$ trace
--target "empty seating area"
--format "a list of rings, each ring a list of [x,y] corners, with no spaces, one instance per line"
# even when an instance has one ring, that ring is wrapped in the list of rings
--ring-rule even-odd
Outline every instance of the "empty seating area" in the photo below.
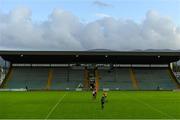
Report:
[[[51,86],[51,89],[57,89],[61,87],[62,88],[66,87],[66,84],[65,83],[68,83],[68,69],[64,68],[54,68],[53,70],[53,74]],[[64,83],[64,86],[63,84]]]
[[[99,79],[100,85],[100,89],[108,88],[112,90],[117,90],[115,89],[124,90],[132,90],[133,88],[130,76],[129,69],[127,68],[114,68],[114,69],[110,71],[108,70],[99,70],[100,74],[100,81]]]
[[[176,84],[174,83],[172,79],[169,75],[168,72],[168,68],[135,68],[135,71],[138,82],[139,88],[143,90],[153,90],[160,89],[165,90],[174,89],[176,88]]]
[[[70,90],[72,89],[73,90],[77,88],[79,84],[82,84],[83,82],[84,77],[83,70],[79,69],[81,70],[76,69],[78,70],[74,70],[69,68],[54,68],[53,71],[53,76],[51,88],[52,89],[57,90],[55,89],[62,90],[68,89]]]
[[[8,81],[6,87],[9,88],[24,88],[28,87],[30,89],[45,89],[47,83],[48,73],[48,69],[46,68],[32,68],[20,67],[16,67],[18,68],[13,68],[12,71],[12,75],[10,79]]]
[[[73,67],[13,67],[12,70],[11,74],[7,80],[5,84],[5,88],[24,88],[28,87],[28,89],[47,89],[47,85],[49,85],[48,89],[53,90],[74,90],[80,86],[78,85],[83,85],[85,79],[84,76],[84,67],[74,69]],[[133,85],[133,80],[136,80],[139,90],[155,90],[159,89],[164,90],[169,90],[176,89],[176,85],[172,78],[168,72],[168,68],[166,67],[151,67],[153,68],[147,67],[134,67],[133,70],[135,75],[135,79],[132,80],[131,72],[129,67],[114,67],[112,70],[108,69],[99,68],[98,70],[99,76],[99,88],[100,90],[104,89],[117,90],[132,90],[136,89]],[[49,73],[50,69],[52,70],[51,75],[53,77],[49,77]]]

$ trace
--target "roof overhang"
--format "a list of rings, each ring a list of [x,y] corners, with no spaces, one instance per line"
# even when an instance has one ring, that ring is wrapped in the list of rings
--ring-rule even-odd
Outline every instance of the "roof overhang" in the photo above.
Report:
[[[172,62],[178,61],[180,58],[180,52],[151,52],[123,51],[74,51],[0,51],[0,55],[3,59],[12,63],[34,63],[43,64],[47,63],[52,64],[67,64],[78,63],[82,63],[87,64],[85,63],[105,64],[110,64],[108,63],[117,64],[168,64]]]

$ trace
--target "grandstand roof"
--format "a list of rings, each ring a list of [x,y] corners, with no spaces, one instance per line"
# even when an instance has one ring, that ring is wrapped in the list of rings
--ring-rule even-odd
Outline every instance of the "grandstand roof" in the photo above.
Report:
[[[151,52],[145,51],[0,51],[0,56],[4,59],[13,63],[53,63],[51,64],[58,63],[66,64],[69,63],[98,63],[105,64],[103,63],[122,64],[169,64],[167,63],[178,61],[180,58],[180,52],[161,52],[155,51]]]

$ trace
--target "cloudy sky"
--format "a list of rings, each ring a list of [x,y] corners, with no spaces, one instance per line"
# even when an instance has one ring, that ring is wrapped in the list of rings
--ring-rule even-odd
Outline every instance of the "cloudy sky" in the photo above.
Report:
[[[0,49],[3,50],[77,50],[100,49],[123,50],[121,51],[140,49],[144,50],[147,49],[172,49],[176,50],[180,48],[180,0],[0,0]]]

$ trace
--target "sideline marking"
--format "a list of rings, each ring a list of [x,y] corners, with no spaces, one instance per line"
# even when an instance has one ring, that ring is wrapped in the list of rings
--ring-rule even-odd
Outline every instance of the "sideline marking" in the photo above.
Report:
[[[170,117],[166,119],[176,119],[174,117],[156,108],[146,102],[145,102],[142,100],[136,98],[130,97],[132,96],[126,95],[124,92],[124,95],[128,96],[138,102],[143,104],[153,110],[167,117]]]
[[[45,119],[46,120],[47,120],[52,113],[61,102],[67,94],[66,92],[58,101],[51,109],[47,115]]]

